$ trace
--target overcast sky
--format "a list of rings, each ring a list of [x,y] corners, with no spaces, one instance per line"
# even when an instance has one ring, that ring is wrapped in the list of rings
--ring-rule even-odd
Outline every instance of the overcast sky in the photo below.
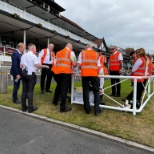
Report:
[[[62,11],[61,15],[65,16],[79,25],[83,28],[88,32],[94,35],[99,38],[104,37],[106,41],[107,45],[115,45],[119,47],[124,48],[131,47],[135,49],[143,47],[147,53],[154,53],[154,0],[56,0],[54,1],[67,10],[63,12]]]

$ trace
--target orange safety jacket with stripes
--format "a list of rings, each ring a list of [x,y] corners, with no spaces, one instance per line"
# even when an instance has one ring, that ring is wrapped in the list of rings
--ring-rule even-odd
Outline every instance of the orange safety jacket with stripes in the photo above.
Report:
[[[82,61],[81,64],[81,77],[92,76],[93,76],[97,77],[98,75],[98,71],[97,62],[99,58],[99,57],[98,53],[91,49],[89,50],[85,50],[81,52],[81,57]]]
[[[57,74],[63,73],[66,74],[70,74],[72,73],[72,69],[71,54],[71,50],[67,49],[69,48],[65,48],[61,50],[56,53],[56,63],[53,69],[54,73]]]
[[[121,61],[118,60],[118,55],[119,57],[120,52],[116,52],[114,55],[114,53],[110,55],[110,63],[109,67],[110,65],[110,70],[113,71],[120,71],[120,67]]]
[[[144,57],[140,57],[140,58],[142,61],[142,63],[135,72],[133,72],[132,76],[145,76],[146,66],[146,61]],[[137,82],[144,82],[144,79],[137,79]],[[138,58],[134,61],[136,62],[139,58]],[[132,82],[134,82],[134,79],[132,79]]]
[[[47,49],[43,49],[44,52],[43,56],[41,57],[41,64],[43,64],[47,54]],[[55,55],[53,51],[51,53],[52,60],[53,60],[54,57]],[[52,61],[53,62],[53,61]]]
[[[103,69],[103,75],[107,75],[108,74],[108,70],[103,64],[100,68],[99,66],[98,73],[99,75],[100,70]]]
[[[100,61],[101,65],[105,65],[103,64],[106,63],[106,56],[105,55],[101,55],[100,57]]]
[[[146,64],[146,71],[145,76],[151,76],[153,72],[153,64],[149,58],[149,57],[146,56],[147,59]]]
[[[153,64],[150,60],[148,67],[148,76],[151,76],[153,73]]]

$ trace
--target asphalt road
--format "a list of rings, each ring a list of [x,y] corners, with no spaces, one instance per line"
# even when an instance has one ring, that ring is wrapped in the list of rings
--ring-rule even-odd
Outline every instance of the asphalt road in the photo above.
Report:
[[[148,154],[148,152],[138,150],[134,148],[128,147],[118,142],[114,141],[108,139],[85,133],[65,127],[61,126],[34,118],[27,116],[23,114],[17,113],[0,108],[0,154]]]

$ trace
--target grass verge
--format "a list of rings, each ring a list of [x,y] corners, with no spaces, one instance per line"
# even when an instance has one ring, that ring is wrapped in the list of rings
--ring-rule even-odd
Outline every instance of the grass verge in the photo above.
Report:
[[[154,147],[154,106],[153,104],[154,98],[151,99],[141,113],[139,113],[135,116],[134,116],[130,113],[104,109],[104,112],[99,116],[94,116],[94,111],[92,110],[91,114],[87,115],[84,110],[82,105],[72,105],[68,102],[68,106],[72,106],[73,110],[67,113],[60,113],[59,110],[59,106],[56,106],[52,105],[53,93],[45,93],[44,95],[40,94],[40,88],[38,83],[35,88],[34,97],[34,104],[38,106],[38,110],[34,113],[41,115],[54,119],[74,124],[91,129],[99,131],[105,133],[123,138],[129,140],[149,146]],[[17,105],[12,103],[12,86],[8,87],[8,93],[4,94],[0,94],[0,104],[2,105],[9,106],[14,108],[21,109],[21,105]],[[123,88],[121,90],[122,98],[125,98],[132,88],[130,86],[130,82],[126,82],[122,83],[121,87]],[[112,103],[109,99],[105,98],[104,97],[104,101],[108,104],[112,104]],[[51,89],[53,91],[54,91],[56,84],[52,82]],[[74,86],[81,86],[80,82],[76,82]],[[110,84],[108,79],[105,83],[105,87]],[[111,89],[107,89],[106,93],[111,93]],[[21,94],[21,87],[19,91],[19,97]],[[121,101],[121,98],[117,98],[117,100]]]

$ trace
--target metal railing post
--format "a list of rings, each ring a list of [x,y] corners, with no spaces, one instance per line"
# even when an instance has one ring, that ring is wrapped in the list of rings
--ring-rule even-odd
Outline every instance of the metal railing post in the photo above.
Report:
[[[72,79],[71,83],[72,81],[71,88],[71,104],[73,104],[73,100],[74,92],[74,75],[72,73]]]
[[[148,97],[150,97],[151,89],[151,78],[149,78],[148,81],[149,81],[148,88]]]
[[[138,79],[134,78],[134,84],[133,97],[133,115],[136,115],[136,102],[137,88],[137,80]]]

